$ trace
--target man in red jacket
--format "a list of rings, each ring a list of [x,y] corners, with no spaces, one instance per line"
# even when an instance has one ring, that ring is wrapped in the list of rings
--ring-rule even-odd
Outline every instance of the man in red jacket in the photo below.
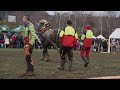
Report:
[[[91,28],[89,24],[87,25],[86,26],[86,30],[82,35],[81,39],[83,43],[82,48],[81,52],[80,50],[80,55],[84,61],[85,62],[84,67],[87,67],[89,63],[89,55],[92,44],[93,31],[92,33]],[[85,59],[84,55],[86,51],[86,57]]]
[[[68,70],[71,70],[72,64],[73,54],[72,49],[74,45],[75,45],[78,38],[78,34],[77,33],[72,26],[72,21],[70,20],[67,21],[67,26],[62,30],[61,30],[60,34],[59,38],[60,36],[60,41],[62,46],[61,51],[62,49],[61,56],[61,64],[59,68],[58,66],[58,69],[63,70],[64,70],[65,60],[65,56],[67,52],[69,61],[69,66]]]

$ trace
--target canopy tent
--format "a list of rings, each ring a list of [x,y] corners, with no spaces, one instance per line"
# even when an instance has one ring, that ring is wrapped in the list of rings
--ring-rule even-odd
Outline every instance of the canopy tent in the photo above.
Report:
[[[19,25],[18,27],[12,29],[12,32],[24,32],[25,28],[23,25]]]
[[[115,32],[111,32],[113,33],[109,36],[109,40],[108,49],[108,53],[110,53],[110,39],[112,38],[116,39],[114,38],[119,39],[120,39],[120,28],[117,28],[113,31]]]
[[[4,25],[1,25],[7,29],[10,29],[8,26]]]
[[[9,32],[10,30],[10,28],[5,25],[0,25],[0,31],[5,32]]]
[[[96,37],[99,38],[104,39],[106,38],[101,35],[100,35]]]

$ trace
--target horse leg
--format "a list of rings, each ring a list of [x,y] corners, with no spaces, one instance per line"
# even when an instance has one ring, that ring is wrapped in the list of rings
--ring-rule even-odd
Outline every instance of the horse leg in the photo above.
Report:
[[[47,62],[50,61],[49,54],[48,53],[47,46],[45,49],[45,60],[43,60]]]
[[[44,61],[45,57],[45,48],[43,46],[43,55],[41,59],[40,60]]]

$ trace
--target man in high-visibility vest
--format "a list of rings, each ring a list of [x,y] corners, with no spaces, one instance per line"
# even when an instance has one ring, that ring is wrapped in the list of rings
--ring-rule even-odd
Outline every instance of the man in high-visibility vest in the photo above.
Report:
[[[30,22],[30,18],[29,15],[25,15],[24,17],[23,15],[23,22],[25,26],[24,41],[24,45],[25,57],[27,64],[27,71],[24,75],[23,73],[23,76],[34,76],[34,72],[33,61],[31,57],[33,51],[33,47],[35,46],[33,46],[35,42],[35,35],[36,37],[34,25]]]
[[[67,26],[62,30],[61,30],[60,34],[59,38],[60,36],[60,42],[62,46],[61,51],[62,49],[61,54],[61,64],[58,68],[58,69],[63,70],[64,70],[65,62],[65,55],[68,54],[69,63],[69,67],[68,70],[71,70],[72,65],[73,55],[72,49],[73,47],[76,43],[78,39],[78,35],[74,28],[72,26],[72,21],[70,20],[67,21]]]
[[[88,23],[88,25],[86,25],[86,30],[82,35],[81,39],[83,43],[82,48],[80,52],[80,55],[84,61],[85,62],[84,67],[87,67],[89,63],[89,55],[92,44],[93,31],[92,33],[91,28],[91,27]],[[86,59],[84,55],[85,54],[86,51]]]

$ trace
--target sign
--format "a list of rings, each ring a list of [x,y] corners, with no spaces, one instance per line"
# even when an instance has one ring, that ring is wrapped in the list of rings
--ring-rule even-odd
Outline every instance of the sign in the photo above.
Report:
[[[16,16],[8,15],[8,22],[16,22]]]

